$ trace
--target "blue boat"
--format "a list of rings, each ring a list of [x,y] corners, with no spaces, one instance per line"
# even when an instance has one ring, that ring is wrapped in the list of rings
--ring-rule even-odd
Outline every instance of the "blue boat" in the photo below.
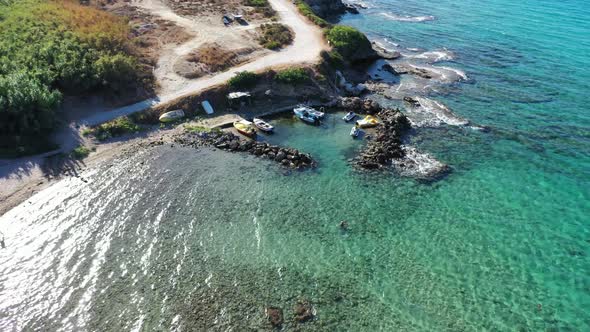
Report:
[[[303,121],[312,124],[318,124],[320,120],[318,117],[313,114],[309,112],[307,107],[298,107],[293,110],[293,111],[296,117],[297,117]]]

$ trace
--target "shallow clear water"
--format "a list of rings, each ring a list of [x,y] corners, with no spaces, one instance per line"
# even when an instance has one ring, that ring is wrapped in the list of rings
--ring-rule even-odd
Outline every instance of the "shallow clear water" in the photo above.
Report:
[[[6,248],[0,250],[0,330],[228,330],[269,329],[263,310],[270,305],[283,308],[287,329],[350,331],[581,331],[590,330],[590,189],[590,119],[585,102],[588,88],[590,43],[588,6],[582,1],[459,1],[376,1],[360,16],[346,16],[343,22],[361,28],[375,38],[387,38],[403,47],[434,50],[446,47],[457,56],[451,63],[436,64],[463,69],[471,81],[453,85],[453,93],[433,95],[462,117],[492,129],[487,133],[464,127],[420,128],[409,141],[454,167],[452,175],[431,185],[384,174],[365,175],[353,171],[346,162],[363,144],[347,136],[351,127],[332,114],[321,128],[286,119],[273,120],[278,133],[263,139],[311,152],[320,162],[317,170],[287,175],[273,163],[238,154],[166,146],[142,151],[82,175],[88,182],[73,177],[50,187],[0,218],[0,227],[6,238]],[[293,307],[300,297],[312,301],[317,320],[302,324],[293,322]],[[434,16],[436,20],[419,23],[391,20],[381,12],[399,16]],[[351,230],[342,233],[337,223],[347,219]]]

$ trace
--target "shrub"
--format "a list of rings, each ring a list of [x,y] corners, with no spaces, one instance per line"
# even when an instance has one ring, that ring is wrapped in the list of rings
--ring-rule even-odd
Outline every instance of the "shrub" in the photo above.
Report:
[[[95,62],[97,74],[102,80],[102,84],[116,90],[124,87],[132,81],[135,77],[135,74],[137,69],[136,60],[129,56],[122,54],[116,54],[114,55],[103,55]]]
[[[121,89],[127,84],[135,84],[135,71],[134,60],[124,54],[130,49],[128,38],[129,28],[125,20],[106,12],[87,6],[80,5],[78,1],[70,0],[55,1],[34,0],[0,1],[0,134],[2,147],[12,144],[12,149],[36,151],[35,147],[24,147],[19,144],[32,144],[45,145],[46,138],[56,123],[55,112],[63,94],[75,94],[93,92],[101,88],[116,90]],[[22,139],[37,135],[36,139]]]
[[[228,82],[229,87],[233,89],[238,89],[247,88],[255,86],[259,79],[259,75],[252,72],[244,71],[242,72],[238,72],[235,76],[231,78]]]
[[[7,135],[13,135],[17,136],[24,135],[42,135],[46,134],[54,127],[55,119],[54,111],[60,102],[61,95],[58,91],[52,90],[38,80],[22,72],[14,72],[4,76],[0,76],[0,132],[2,136]]]
[[[92,129],[92,134],[99,140],[105,140],[114,137],[120,136],[126,134],[139,132],[143,129],[136,124],[128,117],[124,116],[125,117],[120,117],[110,121],[97,126]]]
[[[255,7],[255,12],[261,14],[265,17],[270,18],[268,17],[273,17],[276,15],[276,11],[271,7],[267,0],[246,0],[244,5],[248,6]]]
[[[91,150],[84,146],[79,146],[73,150],[70,155],[71,155],[72,158],[77,159],[83,159],[87,157],[90,154]]]
[[[217,132],[221,132],[221,129],[216,127],[217,128],[212,128],[196,125],[192,125],[186,124],[185,126],[184,124],[184,129],[189,132],[194,133],[202,133]]]
[[[296,85],[305,83],[309,81],[309,76],[306,70],[302,68],[290,68],[277,73],[275,77],[275,80],[281,83],[287,84],[291,84]]]
[[[327,31],[326,36],[328,40],[344,58],[351,58],[356,53],[362,53],[372,48],[370,42],[365,35],[352,27],[337,25]]]
[[[260,44],[266,48],[271,49],[277,49],[282,47],[291,43],[293,39],[293,35],[290,29],[284,25],[276,23],[271,24],[264,24],[259,27],[260,32],[260,36],[258,40]]]
[[[309,19],[315,24],[323,28],[325,27],[329,27],[330,25],[328,22],[316,15],[308,4],[301,0],[296,0],[296,4],[301,14],[305,16]]]
[[[323,51],[320,54],[320,55],[325,63],[331,68],[340,69],[344,68],[345,64],[345,61],[341,54],[337,51],[335,50],[329,51],[331,52]]]
[[[247,6],[258,7],[262,7],[269,6],[269,4],[267,0],[247,0],[246,3]]]

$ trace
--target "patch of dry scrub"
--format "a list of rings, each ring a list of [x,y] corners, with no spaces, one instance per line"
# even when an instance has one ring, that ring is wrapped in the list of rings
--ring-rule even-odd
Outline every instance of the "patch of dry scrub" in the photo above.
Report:
[[[188,55],[185,60],[189,65],[181,64],[176,70],[178,74],[187,78],[196,78],[208,74],[226,70],[226,69],[240,64],[248,60],[250,54],[256,50],[253,48],[242,48],[233,50],[229,50],[216,43],[206,43]]]

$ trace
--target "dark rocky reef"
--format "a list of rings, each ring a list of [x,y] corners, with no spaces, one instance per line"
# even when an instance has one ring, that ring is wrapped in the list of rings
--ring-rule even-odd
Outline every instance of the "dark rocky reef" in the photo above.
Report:
[[[404,152],[401,139],[404,134],[411,128],[409,121],[405,115],[398,110],[386,109],[382,109],[376,115],[380,118],[380,123],[376,129],[375,138],[369,141],[361,153],[354,160],[354,164],[359,167],[365,169],[381,169],[392,165],[392,159],[399,159],[404,157]]]
[[[353,166],[363,170],[382,170],[391,169],[401,175],[415,178],[419,180],[432,181],[439,179],[450,173],[451,169],[448,165],[440,162],[428,154],[419,152],[417,149],[403,145],[402,138],[412,128],[409,120],[400,110],[383,108],[376,102],[369,99],[363,99],[356,97],[350,98],[340,98],[336,105],[344,109],[358,113],[375,115],[380,119],[380,123],[374,130],[373,136],[356,158],[352,159]],[[407,101],[418,102],[409,97]]]
[[[317,164],[310,154],[302,153],[296,149],[282,147],[262,142],[258,142],[251,140],[245,140],[232,133],[224,132],[201,132],[194,134],[186,133],[174,137],[174,142],[184,146],[208,146],[231,152],[246,152],[256,156],[274,161],[287,168],[303,170],[311,168],[315,168]]]
[[[385,48],[374,42],[371,42],[372,47],[373,49],[379,56],[380,57],[384,59],[391,60],[397,59],[401,57],[401,53],[397,51],[391,51]]]
[[[315,14],[325,19],[331,19],[338,18],[347,11],[346,5],[340,0],[302,0],[309,5]]]
[[[374,115],[382,111],[382,107],[376,102],[370,99],[362,99],[358,97],[343,97],[338,99],[335,105],[337,107],[347,111],[352,111],[357,113]]]

